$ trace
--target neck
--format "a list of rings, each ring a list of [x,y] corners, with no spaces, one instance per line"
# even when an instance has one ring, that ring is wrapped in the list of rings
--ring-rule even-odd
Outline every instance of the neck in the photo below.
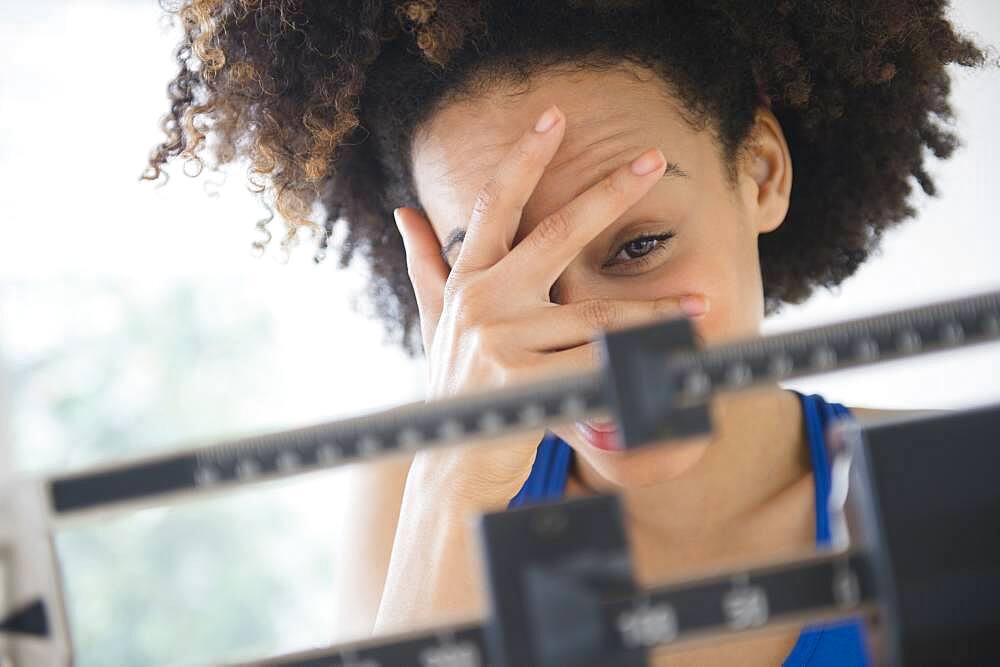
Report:
[[[667,480],[645,479],[641,484],[630,484],[628,479],[610,480],[581,456],[574,457],[580,482],[593,491],[616,492],[622,495],[629,522],[662,542],[683,542],[704,541],[724,531],[804,478],[812,470],[806,445],[799,399],[791,392],[774,385],[738,393],[718,395],[712,402],[713,433],[699,440],[707,446],[699,460],[684,472]],[[669,455],[669,450],[662,448],[640,454],[651,458],[643,461],[643,469],[656,470],[656,455]]]

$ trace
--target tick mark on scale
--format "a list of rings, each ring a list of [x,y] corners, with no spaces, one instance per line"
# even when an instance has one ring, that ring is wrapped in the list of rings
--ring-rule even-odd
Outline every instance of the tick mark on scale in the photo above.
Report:
[[[480,428],[487,433],[494,433],[500,431],[503,425],[503,420],[500,414],[491,410],[482,414],[479,421]]]
[[[255,459],[242,459],[237,463],[236,470],[238,476],[242,479],[250,479],[256,477],[260,471],[260,465]]]
[[[325,443],[318,448],[317,455],[318,460],[323,464],[330,464],[335,462],[339,457],[339,452],[336,446],[331,443]]]

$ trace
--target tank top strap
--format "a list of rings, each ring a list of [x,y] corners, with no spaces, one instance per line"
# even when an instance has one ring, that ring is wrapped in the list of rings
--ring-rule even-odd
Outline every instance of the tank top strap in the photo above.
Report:
[[[528,477],[519,491],[509,503],[508,507],[516,507],[531,503],[560,499],[564,495],[572,456],[572,449],[566,442],[550,431],[546,431],[536,450],[536,455]]]
[[[802,406],[807,438],[815,481],[814,487],[816,523],[816,541],[819,546],[829,546],[831,542],[830,514],[828,507],[831,489],[831,467],[826,446],[826,431],[834,421],[854,417],[849,409],[840,403],[828,402],[819,394],[805,394],[792,390],[799,398]]]
[[[870,667],[864,624],[858,618],[826,625],[816,624],[805,626],[791,652],[783,662],[781,667]],[[832,471],[826,447],[826,431],[835,420],[855,418],[845,405],[827,401],[818,394],[806,395],[792,389],[799,398],[802,405],[808,445],[814,473],[814,481],[816,528],[816,542],[819,547],[832,547],[829,503]]]

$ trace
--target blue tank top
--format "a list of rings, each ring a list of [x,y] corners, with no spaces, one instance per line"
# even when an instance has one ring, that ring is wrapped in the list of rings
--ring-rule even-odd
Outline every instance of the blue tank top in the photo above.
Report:
[[[863,623],[859,619],[804,627],[789,656],[782,663],[783,667],[867,667],[871,664],[865,646],[865,632]],[[830,421],[842,418],[853,418],[848,408],[838,403],[827,402],[818,394],[805,395],[793,390],[802,405],[815,482],[816,540],[818,546],[829,546],[831,541],[830,520],[828,508],[831,480],[831,471],[825,445],[825,430]],[[567,443],[551,432],[547,432],[539,445],[532,469],[522,488],[510,502],[509,507],[558,499],[564,494],[573,452]]]

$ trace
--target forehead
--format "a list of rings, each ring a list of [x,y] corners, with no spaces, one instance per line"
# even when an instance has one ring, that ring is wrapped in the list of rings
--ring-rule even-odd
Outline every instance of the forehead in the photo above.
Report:
[[[501,88],[475,99],[469,99],[444,106],[415,133],[412,148],[413,175],[418,196],[440,239],[456,226],[464,227],[479,188],[495,173],[502,158],[548,106],[557,104],[567,120],[563,139],[525,207],[522,228],[561,207],[613,169],[651,146],[661,149],[669,162],[677,162],[690,173],[702,159],[694,132],[681,117],[680,108],[662,80],[650,71],[629,66],[605,71],[546,72],[532,79],[528,89]]]

